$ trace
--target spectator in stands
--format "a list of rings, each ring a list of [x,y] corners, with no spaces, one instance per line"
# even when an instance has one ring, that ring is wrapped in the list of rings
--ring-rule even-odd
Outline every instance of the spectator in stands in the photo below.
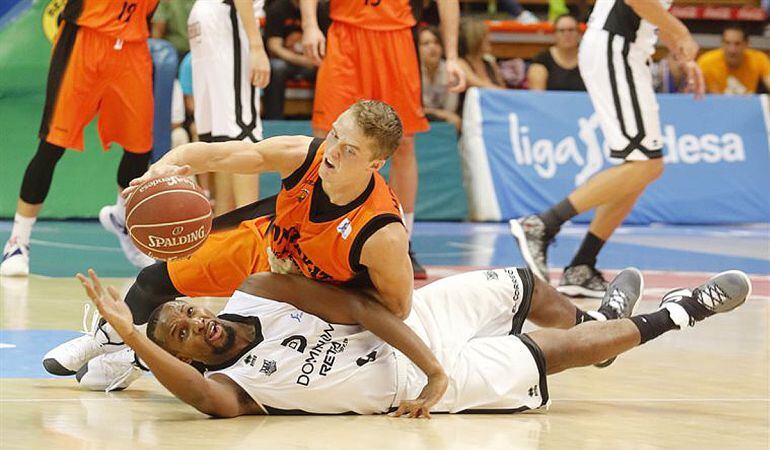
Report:
[[[443,49],[438,30],[433,27],[425,27],[420,29],[418,33],[419,57],[421,64],[422,88],[422,97],[424,111],[429,120],[439,120],[451,123],[460,131],[461,125],[461,117],[457,114],[458,104],[458,94],[449,91],[449,76],[446,70],[445,63],[443,59]]]
[[[555,44],[536,55],[531,64],[527,74],[530,90],[553,90],[582,91],[586,90],[578,68],[578,49],[580,41],[580,31],[577,19],[566,13],[555,20],[554,27]]]
[[[770,58],[763,52],[748,48],[748,35],[744,29],[736,25],[729,25],[723,30],[722,39],[722,48],[707,52],[700,56],[698,62],[704,76],[708,93],[717,94],[755,94],[763,82],[765,89],[770,89]]]
[[[187,27],[187,22],[191,8],[196,0],[161,0],[152,18],[152,27],[151,34],[153,38],[160,39],[165,39],[171,43],[178,53],[179,63],[190,50]]]
[[[655,62],[650,66],[653,80],[653,85],[655,92],[662,93],[683,93],[687,92],[687,82],[686,75],[683,71],[681,65],[677,63],[674,59],[673,53],[669,53],[666,57],[657,62]]]
[[[461,21],[458,48],[460,58],[459,62],[460,66],[465,73],[467,87],[504,88],[505,84],[495,58],[491,54],[491,45],[489,39],[489,31],[487,26],[483,21],[476,19],[464,19]]]
[[[301,16],[299,5],[299,0],[274,0],[268,4],[266,11],[265,37],[270,58],[271,74],[271,80],[264,93],[264,109],[263,118],[268,119],[279,119],[283,118],[286,84],[289,79],[296,79],[315,80],[317,68],[312,59],[303,54],[302,39]],[[328,11],[323,10],[328,7],[328,3],[319,3],[318,18],[323,32],[328,26]]]

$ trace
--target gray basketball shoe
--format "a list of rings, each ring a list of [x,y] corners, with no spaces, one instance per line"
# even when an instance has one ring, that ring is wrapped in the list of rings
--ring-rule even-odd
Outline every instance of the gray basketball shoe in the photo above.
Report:
[[[730,270],[714,276],[704,283],[691,291],[687,289],[678,289],[671,291],[664,296],[661,302],[661,307],[669,309],[673,321],[681,328],[688,326],[693,327],[695,323],[715,314],[727,312],[741,306],[750,295],[752,290],[751,281],[744,272],[736,270]],[[682,317],[681,312],[682,308],[686,312],[688,317]],[[679,305],[681,309],[673,307],[673,304]]]
[[[608,285],[601,272],[594,267],[586,264],[582,264],[565,268],[560,281],[560,285],[556,289],[561,293],[573,297],[579,297],[602,298],[607,291]]]
[[[509,220],[510,232],[516,240],[523,258],[535,275],[546,282],[550,281],[547,265],[547,249],[550,242],[546,237],[545,226],[541,218],[536,215],[532,215],[517,219]]]
[[[643,294],[644,290],[644,282],[642,274],[638,269],[631,267],[623,270],[610,282],[607,288],[598,311],[604,315],[608,320],[627,318],[633,315],[637,305]],[[599,363],[593,365],[602,369],[613,363],[616,358],[616,356]]]

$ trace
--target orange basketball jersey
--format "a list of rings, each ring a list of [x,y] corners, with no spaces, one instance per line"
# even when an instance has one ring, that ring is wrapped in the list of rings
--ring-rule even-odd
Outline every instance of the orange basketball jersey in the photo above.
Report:
[[[389,31],[410,28],[416,25],[418,13],[422,0],[330,0],[330,16],[332,20],[367,29]]]
[[[340,206],[332,204],[322,188],[318,170],[323,158],[325,147],[324,141],[315,138],[312,143],[306,160],[296,172],[284,180],[282,188],[277,198],[275,218],[268,232],[267,244],[280,259],[291,258],[305,276],[322,281],[343,283],[350,281],[366,269],[359,262],[362,247],[369,237],[384,226],[394,222],[402,223],[400,203],[383,178],[379,173],[374,173],[369,184],[363,193],[348,205]]]
[[[69,0],[61,14],[61,18],[70,23],[95,30],[108,36],[128,42],[145,40],[150,36],[148,23],[157,6],[159,0]]]

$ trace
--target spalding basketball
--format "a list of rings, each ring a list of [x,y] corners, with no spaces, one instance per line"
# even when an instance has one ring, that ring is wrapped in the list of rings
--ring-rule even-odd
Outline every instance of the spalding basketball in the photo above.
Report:
[[[213,216],[210,202],[195,182],[188,178],[179,176],[169,176],[149,180],[137,188],[126,201],[126,224],[128,233],[139,250],[155,259],[166,260],[184,257],[193,253],[204,243],[211,229]]]

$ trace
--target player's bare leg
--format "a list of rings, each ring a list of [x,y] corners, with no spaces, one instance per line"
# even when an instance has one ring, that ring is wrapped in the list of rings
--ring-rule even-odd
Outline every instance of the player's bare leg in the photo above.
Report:
[[[640,192],[648,185],[662,175],[664,169],[662,157],[652,160],[627,162],[603,171],[595,175],[569,195],[568,198],[578,214],[602,205],[624,199],[629,195]]]
[[[627,162],[598,173],[574,191],[565,199],[545,212],[510,221],[511,232],[516,239],[525,261],[539,278],[549,280],[547,265],[547,251],[549,243],[558,233],[562,224],[579,214],[598,207],[607,206],[605,213],[610,215],[605,219],[600,218],[599,226],[594,226],[602,236],[609,236],[631,209],[636,199],[645,188],[662,174],[663,168],[662,158],[652,160]],[[572,262],[565,271],[560,290],[570,295],[601,297],[606,289],[606,282],[595,268],[595,258],[606,239],[590,231]],[[579,266],[572,270],[572,266]]]
[[[608,240],[614,232],[622,223],[626,216],[630,213],[642,192],[641,190],[635,193],[632,193],[623,198],[602,205],[597,208],[594,218],[589,227],[589,231],[604,241]]]
[[[401,144],[392,157],[390,171],[389,184],[392,189],[399,199],[406,215],[413,214],[415,207],[418,183],[418,174],[414,143],[414,136],[404,136]],[[407,232],[411,235],[411,226],[407,223]]]
[[[259,199],[259,175],[243,174],[232,174],[232,184],[234,203],[236,208],[255,202]]]
[[[568,330],[544,329],[528,333],[529,337],[538,344],[545,357],[548,374],[554,374],[570,368],[587,366],[607,360],[657,337],[666,332],[691,326],[714,314],[727,312],[742,305],[751,292],[751,283],[746,275],[739,271],[728,271],[715,276],[693,290],[679,289],[670,292],[663,297],[660,308],[656,311],[648,314],[633,316],[628,319],[586,322]]]
[[[414,216],[418,183],[418,170],[414,142],[414,136],[405,136],[400,146],[392,156],[391,161],[389,184],[400,201],[404,212],[407,232],[410,238],[410,251],[409,251],[414,273],[416,279],[423,279],[427,278],[427,274],[424,268],[416,259],[414,254],[411,249],[411,235],[413,230]]]

